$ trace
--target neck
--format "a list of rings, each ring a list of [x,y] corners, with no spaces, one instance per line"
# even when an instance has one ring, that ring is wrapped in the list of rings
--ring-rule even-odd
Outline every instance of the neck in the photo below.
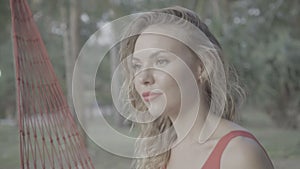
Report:
[[[207,104],[202,102],[199,104],[190,104],[189,108],[187,109],[182,108],[184,109],[182,110],[188,110],[181,113],[176,117],[170,117],[177,135],[177,139],[174,144],[183,143],[197,143],[206,118],[207,112],[208,111]]]

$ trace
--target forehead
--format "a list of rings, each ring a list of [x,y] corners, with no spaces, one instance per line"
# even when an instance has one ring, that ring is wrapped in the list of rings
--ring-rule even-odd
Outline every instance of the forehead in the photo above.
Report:
[[[158,34],[150,33],[142,33],[138,38],[136,42],[134,50],[135,52],[141,50],[154,48],[155,49],[166,50],[172,52],[176,52],[178,48],[183,49],[184,47],[184,45],[176,40],[166,36]]]
[[[182,56],[184,54],[188,54],[186,53],[190,51],[189,50],[183,43],[176,39],[172,37],[166,36],[168,35],[166,31],[169,29],[169,31],[175,31],[170,28],[170,26],[150,26],[142,32],[142,33],[138,38],[135,44],[134,53],[137,53],[141,51],[145,51],[152,52],[160,50],[162,51],[166,51],[178,56]]]
[[[174,31],[171,25],[152,25],[145,29],[142,33],[138,38],[135,45],[135,51],[138,50],[148,48],[155,48],[159,49],[172,51],[177,48],[184,48],[184,46],[180,41],[175,38],[171,38],[169,33],[171,32],[175,33],[176,31],[175,29]]]

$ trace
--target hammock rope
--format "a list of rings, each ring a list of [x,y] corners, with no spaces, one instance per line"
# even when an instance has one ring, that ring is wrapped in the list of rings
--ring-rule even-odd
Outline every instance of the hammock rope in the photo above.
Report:
[[[95,169],[80,134],[77,129],[76,124],[72,116],[69,108],[50,61],[44,44],[42,40],[31,11],[26,0],[10,0],[12,19],[12,30],[15,65],[18,118],[19,129],[20,151],[20,164],[22,169],[35,169],[58,168],[62,169],[66,168],[71,169]]]

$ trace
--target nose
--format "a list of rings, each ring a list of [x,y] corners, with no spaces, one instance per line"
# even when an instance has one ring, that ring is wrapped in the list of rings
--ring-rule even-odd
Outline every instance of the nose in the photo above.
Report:
[[[153,71],[149,69],[144,69],[146,70],[142,70],[141,73],[140,71],[136,77],[139,80],[140,84],[148,86],[148,85],[152,85],[155,81],[154,77],[153,76]]]

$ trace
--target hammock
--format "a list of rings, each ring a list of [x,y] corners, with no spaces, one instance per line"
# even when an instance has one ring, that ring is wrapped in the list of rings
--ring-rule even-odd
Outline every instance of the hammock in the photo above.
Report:
[[[20,163],[22,169],[26,168],[43,169],[49,168],[53,169],[57,168],[62,169],[66,168],[85,169],[94,168],[82,139],[77,129],[57,78],[55,74],[44,45],[26,0],[10,0],[12,19],[12,28],[14,51],[17,94],[17,102],[20,146]]]

